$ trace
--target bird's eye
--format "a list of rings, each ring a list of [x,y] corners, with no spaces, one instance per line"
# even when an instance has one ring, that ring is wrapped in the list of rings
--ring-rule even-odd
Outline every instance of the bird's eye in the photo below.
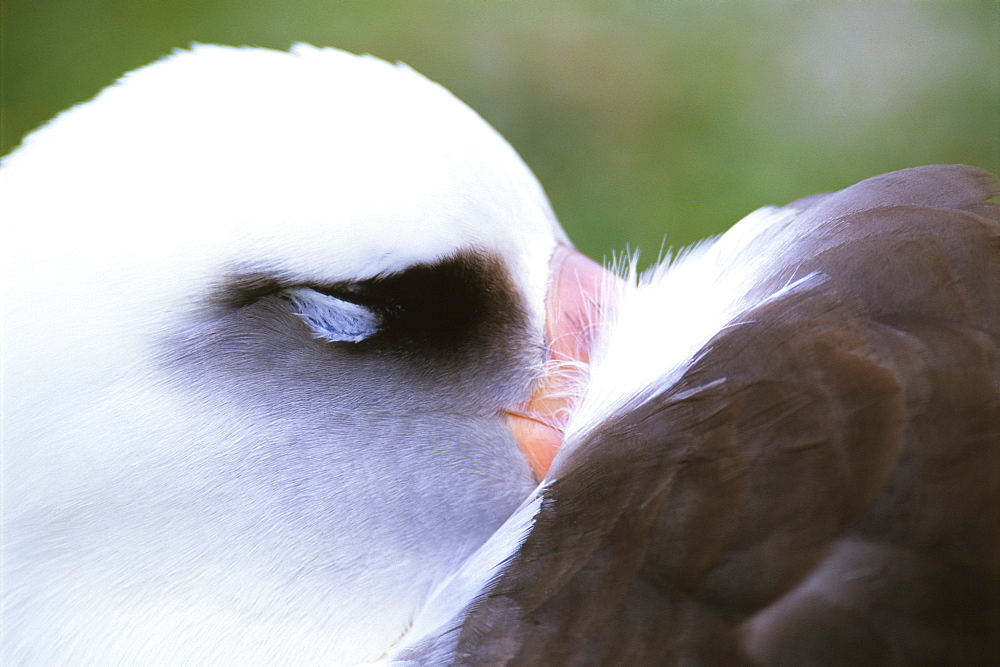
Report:
[[[377,332],[382,322],[381,316],[365,306],[305,287],[285,288],[284,294],[292,304],[295,314],[305,322],[312,332],[314,337],[329,342],[360,342]]]

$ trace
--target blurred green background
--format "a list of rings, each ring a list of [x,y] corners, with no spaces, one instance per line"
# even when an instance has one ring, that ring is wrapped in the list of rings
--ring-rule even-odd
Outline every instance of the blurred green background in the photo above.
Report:
[[[582,250],[599,259],[627,247],[644,249],[644,263],[655,259],[663,243],[676,247],[723,230],[755,207],[843,186],[883,171],[929,163],[960,162],[1000,171],[1000,5],[995,0],[924,2],[860,1],[659,2],[525,1],[143,0],[2,0],[2,154],[14,147],[27,132],[65,107],[88,99],[123,73],[194,41],[285,48],[297,40],[403,61],[454,91],[505,135],[541,179],[563,224]]]

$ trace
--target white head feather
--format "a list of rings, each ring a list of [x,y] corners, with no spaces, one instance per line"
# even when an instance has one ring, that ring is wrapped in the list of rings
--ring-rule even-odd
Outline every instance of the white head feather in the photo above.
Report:
[[[296,484],[297,459],[261,449],[257,431],[278,442],[296,437],[275,415],[241,416],[239,401],[178,392],[182,371],[161,366],[154,344],[168,336],[196,336],[206,325],[204,304],[223,275],[275,270],[293,282],[359,281],[475,249],[503,255],[537,329],[541,331],[548,258],[562,234],[536,181],[511,148],[475,114],[443,89],[405,67],[331,50],[298,45],[291,52],[199,46],[127,75],[90,102],[73,108],[29,137],[0,169],[0,192],[5,220],[4,457],[6,599],[23,611],[5,614],[6,655],[13,663],[32,655],[39,664],[223,662],[273,665],[371,659],[406,627],[412,612],[449,564],[392,561],[391,550],[349,582],[335,576],[368,553],[317,556],[316,541],[340,539],[319,508],[286,507],[263,496],[276,484]],[[255,483],[248,457],[274,454],[275,477]],[[305,498],[323,493],[322,483],[340,483],[334,471],[311,477]],[[406,594],[375,607],[399,582],[417,573]],[[370,323],[360,315],[351,322],[362,329]],[[208,594],[196,586],[211,579]]]

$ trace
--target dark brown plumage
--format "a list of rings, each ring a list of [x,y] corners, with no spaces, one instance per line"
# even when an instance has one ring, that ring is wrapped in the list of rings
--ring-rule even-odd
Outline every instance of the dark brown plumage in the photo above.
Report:
[[[814,665],[997,664],[1000,599],[1000,207],[987,201],[999,192],[993,177],[969,167],[934,166],[886,174],[834,194],[798,201],[796,222],[765,238],[755,252],[777,254],[771,284],[761,286],[762,295],[816,272],[821,275],[741,315],[741,324],[719,332],[679,382],[603,424],[556,467],[528,537],[495,581],[469,606],[455,631],[429,639],[399,657],[420,660],[447,655],[458,665],[578,665],[717,664]]]

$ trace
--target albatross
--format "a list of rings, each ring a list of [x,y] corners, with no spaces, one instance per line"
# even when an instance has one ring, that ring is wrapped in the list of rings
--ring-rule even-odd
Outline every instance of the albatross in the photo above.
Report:
[[[287,52],[200,45],[141,69],[28,136],[0,167],[0,199],[4,207],[3,664],[488,665],[663,664],[987,664],[997,651],[1000,508],[1000,227],[996,179],[970,166],[934,165],[874,177],[844,190],[754,212],[727,232],[638,277],[608,272],[573,249],[533,175],[502,138],[451,94],[402,65],[301,45]]]

